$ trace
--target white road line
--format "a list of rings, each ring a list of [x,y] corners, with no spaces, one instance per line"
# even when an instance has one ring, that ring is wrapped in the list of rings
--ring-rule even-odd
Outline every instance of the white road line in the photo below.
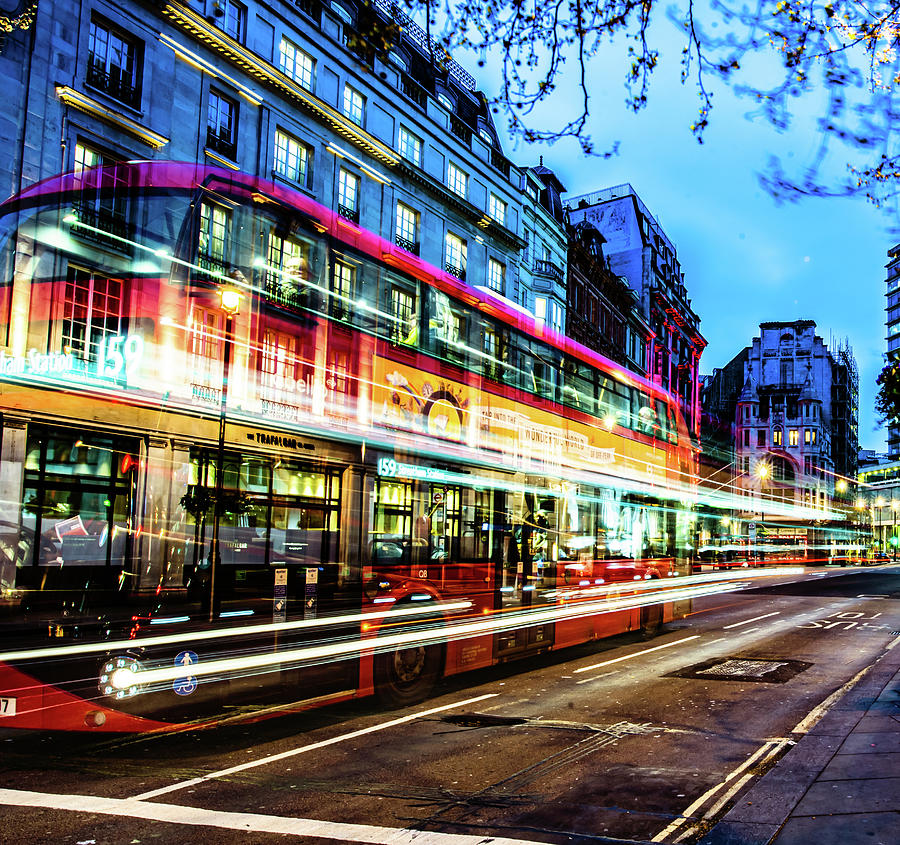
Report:
[[[741,622],[731,624],[727,626],[723,626],[723,630],[727,630],[733,628],[739,627],[763,619],[768,618],[772,616],[779,615],[780,612],[773,612],[764,615],[745,620]]]
[[[403,724],[441,712],[469,705],[492,698],[497,697],[500,693],[492,693],[418,712],[382,723],[325,740],[238,765],[137,795],[127,800],[136,801],[145,801],[169,793],[259,766],[265,765],[298,755]]]
[[[768,740],[753,754],[726,776],[723,781],[708,790],[686,808],[679,817],[674,820],[665,828],[652,838],[650,842],[662,842],[672,833],[691,819],[693,813],[743,771],[752,765],[774,745],[780,744],[783,740]]]
[[[702,635],[695,635],[659,646],[647,649],[621,657],[605,661],[585,667],[574,670],[574,674],[586,672],[608,665],[635,658],[640,657],[649,653],[674,646],[699,638]]]
[[[584,684],[604,678],[611,675],[617,674],[617,670],[613,670],[599,675],[588,678],[583,679],[579,681],[576,681],[576,685]]]
[[[241,831],[300,836],[374,845],[537,845],[533,841],[499,837],[431,832],[249,813],[217,811],[193,807],[125,799],[116,799],[82,795],[49,794],[20,790],[0,789],[0,805],[31,807],[125,817],[182,825],[201,826]]]

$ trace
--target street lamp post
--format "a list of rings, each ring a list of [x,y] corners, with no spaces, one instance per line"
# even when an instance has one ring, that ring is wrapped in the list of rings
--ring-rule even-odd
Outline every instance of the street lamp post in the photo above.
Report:
[[[897,538],[896,534],[897,524],[897,512],[900,507],[900,503],[896,500],[892,500],[890,504],[893,514],[891,539],[890,541],[892,548],[892,557],[895,562],[897,559]]]
[[[219,291],[221,306],[225,318],[223,364],[223,374],[220,407],[218,442],[215,469],[215,491],[211,545],[209,600],[209,622],[215,621],[220,601],[215,588],[220,560],[220,521],[222,514],[222,504],[224,481],[224,454],[226,419],[226,413],[233,335],[233,322],[240,305],[241,293],[233,288],[225,287]]]

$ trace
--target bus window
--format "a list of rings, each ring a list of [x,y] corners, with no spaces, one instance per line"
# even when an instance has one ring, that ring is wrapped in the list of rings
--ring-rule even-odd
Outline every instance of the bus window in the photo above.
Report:
[[[609,429],[616,425],[631,427],[630,412],[630,402],[629,389],[610,378],[600,374],[598,378],[597,403],[597,414]]]
[[[594,371],[586,365],[572,358],[566,358],[563,363],[562,372],[562,402],[568,406],[592,415],[596,413],[596,406],[594,392]]]
[[[485,319],[482,324],[481,333],[481,355],[478,359],[481,363],[481,371],[485,377],[497,381],[501,381],[506,377],[509,348],[509,332],[491,320]]]
[[[468,316],[465,308],[442,292],[431,288],[428,292],[428,345],[430,350],[441,357],[454,363],[465,365],[468,357]]]
[[[394,278],[387,278],[385,282],[387,299],[386,308],[388,325],[386,333],[393,343],[404,346],[417,347],[420,341],[420,307],[417,287],[414,282],[407,282]]]

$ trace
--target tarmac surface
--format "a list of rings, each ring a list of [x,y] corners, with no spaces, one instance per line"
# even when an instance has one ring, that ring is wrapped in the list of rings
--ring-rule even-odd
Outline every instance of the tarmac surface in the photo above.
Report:
[[[899,635],[884,656],[854,685],[827,710],[825,714],[770,771],[738,799],[736,805],[699,841],[699,845],[812,845],[900,845],[900,646]]]

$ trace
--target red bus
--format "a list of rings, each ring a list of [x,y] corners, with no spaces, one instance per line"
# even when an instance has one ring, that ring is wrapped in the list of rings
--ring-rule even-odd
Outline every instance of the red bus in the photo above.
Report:
[[[690,439],[674,402],[660,389],[553,331],[502,297],[464,283],[285,186],[234,172],[191,164],[138,162],[90,169],[41,182],[0,206],[3,282],[0,298],[0,727],[136,731],[206,724],[376,693],[395,707],[422,699],[439,677],[630,630],[654,630],[678,612],[692,537]]]

